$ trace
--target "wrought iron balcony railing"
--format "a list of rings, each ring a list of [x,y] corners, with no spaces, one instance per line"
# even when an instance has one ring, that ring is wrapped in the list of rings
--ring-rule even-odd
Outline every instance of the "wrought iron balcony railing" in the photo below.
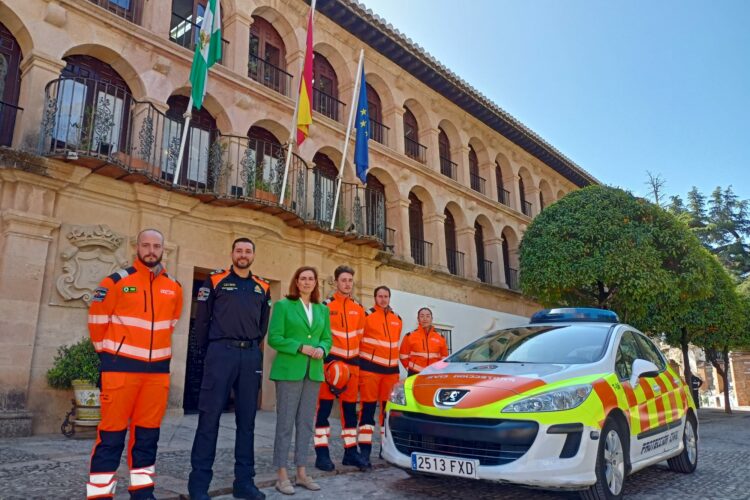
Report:
[[[464,276],[464,253],[456,250],[451,249],[447,249],[447,262],[448,268],[450,273],[457,276]]]
[[[471,189],[480,193],[485,194],[485,187],[486,179],[479,176],[475,174],[470,174],[470,179]]]
[[[527,216],[530,217],[532,216],[532,207],[531,203],[527,201],[523,201],[522,204],[522,213]]]
[[[506,266],[505,271],[505,277],[506,283],[509,288],[513,290],[520,290],[518,275],[518,270]]]
[[[0,146],[11,146],[16,119],[18,112],[24,110],[16,105],[0,101]]]
[[[417,161],[422,163],[426,163],[426,153],[427,147],[407,137],[404,137],[405,145],[405,154],[409,157]]]
[[[242,136],[226,135],[215,129],[205,129],[191,122],[179,176],[175,183],[175,176],[184,120],[163,113],[151,103],[136,100],[123,89],[108,83],[84,78],[59,78],[46,85],[45,110],[41,127],[39,147],[40,154],[63,159],[92,169],[101,174],[132,182],[151,183],[196,197],[206,203],[262,209],[281,216],[287,222],[294,220],[329,232],[332,218],[336,181],[311,168],[294,153],[287,177],[284,201],[280,202],[287,149],[283,146]],[[334,231],[346,238],[362,238],[382,244],[385,240],[385,201],[381,192],[343,181]]]
[[[442,174],[454,180],[457,180],[457,164],[449,159],[444,157],[440,157],[440,169]]]
[[[414,238],[411,238],[411,255],[415,263],[422,266],[429,266],[431,262],[432,243],[422,240]]]
[[[374,119],[370,118],[369,138],[373,140],[387,146],[388,144],[388,131],[390,130],[388,127]]]
[[[103,8],[126,20],[139,25],[141,22],[143,9],[142,0],[90,0],[88,1]]]
[[[170,40],[187,49],[194,51],[200,32],[200,25],[189,19],[187,19],[172,11],[169,38]],[[218,62],[223,65],[223,58],[226,53],[229,41],[222,37],[222,57]]]
[[[498,187],[498,200],[500,203],[510,207],[510,192],[507,190],[503,189],[500,187]]]
[[[488,260],[483,260],[480,264],[478,272],[478,277],[480,281],[485,283],[492,284],[492,262]]]
[[[345,103],[319,89],[314,87],[313,90],[313,109],[327,117],[339,122],[344,114]]]
[[[290,93],[292,79],[292,75],[280,68],[260,58],[256,55],[250,53],[248,65],[248,77],[257,81],[283,95],[289,97]]]

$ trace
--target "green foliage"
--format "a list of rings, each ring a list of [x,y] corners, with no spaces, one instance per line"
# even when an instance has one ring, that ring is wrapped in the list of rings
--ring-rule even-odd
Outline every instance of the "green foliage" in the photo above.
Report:
[[[85,380],[96,385],[99,375],[99,358],[90,340],[85,337],[78,342],[69,346],[65,345],[59,347],[52,366],[47,373],[47,380],[50,387],[57,389],[68,389],[72,387],[71,382],[74,380]]]
[[[695,263],[700,244],[676,218],[646,200],[639,199],[620,189],[603,186],[590,186],[569,194],[536,217],[524,235],[520,251],[522,290],[547,306],[593,306],[615,310],[623,320],[645,330],[653,330],[664,318],[654,316],[654,311],[662,310],[668,304],[677,304],[687,293],[700,293],[701,277]]]

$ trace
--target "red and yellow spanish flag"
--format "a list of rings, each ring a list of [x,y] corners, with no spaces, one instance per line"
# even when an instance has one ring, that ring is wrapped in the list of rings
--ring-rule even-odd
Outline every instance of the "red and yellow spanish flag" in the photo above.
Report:
[[[313,72],[313,9],[311,9],[308,22],[306,48],[304,65],[300,82],[300,86],[298,103],[297,126],[297,145],[301,145],[305,139],[309,134],[309,128],[312,123],[312,94]]]

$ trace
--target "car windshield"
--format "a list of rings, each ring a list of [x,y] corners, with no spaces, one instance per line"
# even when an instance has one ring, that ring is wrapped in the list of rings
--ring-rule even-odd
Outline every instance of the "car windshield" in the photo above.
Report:
[[[531,325],[524,327],[500,330],[489,334],[465,347],[448,358],[447,362],[482,362],[544,363],[557,364],[585,364],[597,361],[604,355],[610,325],[572,324],[574,325]]]

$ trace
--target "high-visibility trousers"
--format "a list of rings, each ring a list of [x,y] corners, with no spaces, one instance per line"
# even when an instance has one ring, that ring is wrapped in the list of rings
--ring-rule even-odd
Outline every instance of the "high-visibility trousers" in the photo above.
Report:
[[[383,374],[360,370],[359,377],[359,388],[362,405],[359,422],[358,435],[358,442],[360,445],[371,445],[375,426],[375,414],[376,406],[379,401],[380,407],[380,412],[379,419],[381,438],[384,430],[385,406],[393,387],[399,380],[399,373]]]
[[[101,420],[97,430],[97,438],[92,451],[89,480],[87,484],[87,498],[113,498],[117,482],[116,473],[125,444],[125,438],[128,431],[129,435],[127,455],[130,474],[130,488],[131,498],[148,497],[153,493],[154,486],[155,462],[161,422],[167,407],[169,387],[169,373],[143,373],[103,372],[102,377],[101,400]]]

